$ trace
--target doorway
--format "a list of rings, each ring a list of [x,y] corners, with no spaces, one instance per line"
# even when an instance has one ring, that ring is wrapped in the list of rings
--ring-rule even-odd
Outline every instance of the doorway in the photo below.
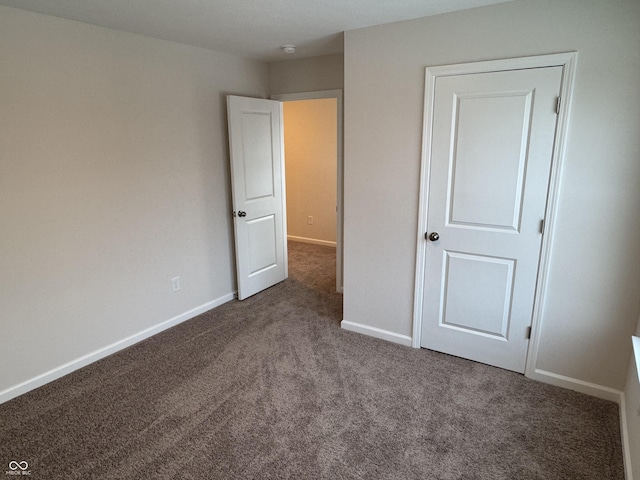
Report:
[[[336,274],[335,291],[343,292],[342,263],[342,111],[342,92],[338,90],[325,91],[275,95],[271,98],[283,102],[283,113],[285,162],[287,235],[289,240],[298,242],[335,247],[336,251]]]

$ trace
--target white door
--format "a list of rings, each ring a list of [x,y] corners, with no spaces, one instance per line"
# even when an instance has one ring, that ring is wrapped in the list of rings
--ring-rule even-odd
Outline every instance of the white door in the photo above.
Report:
[[[561,87],[562,67],[552,67],[445,76],[436,78],[431,129],[431,155],[428,191],[426,249],[421,346],[435,350],[523,373],[528,345],[528,328],[531,322],[556,125],[556,103]]]
[[[284,280],[288,275],[286,235],[286,222],[284,214],[284,163],[282,138],[281,105],[279,101],[232,96],[227,96],[231,167],[232,193],[235,238],[238,298],[242,300]]]

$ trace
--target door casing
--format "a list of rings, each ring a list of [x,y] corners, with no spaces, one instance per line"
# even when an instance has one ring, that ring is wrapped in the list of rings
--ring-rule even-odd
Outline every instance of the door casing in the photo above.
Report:
[[[413,348],[420,348],[423,313],[423,301],[426,249],[427,241],[424,236],[427,228],[427,220],[432,140],[431,136],[433,117],[436,79],[441,76],[445,76],[558,66],[563,67],[559,109],[556,127],[545,216],[545,229],[542,240],[540,259],[538,270],[538,280],[534,294],[531,337],[526,362],[525,375],[532,378],[536,376],[535,366],[537,362],[540,332],[542,328],[544,304],[556,219],[556,209],[561,183],[562,170],[577,61],[577,52],[564,53],[441,66],[427,67],[425,78],[424,118],[421,163],[418,227],[416,238],[417,243],[412,344]]]

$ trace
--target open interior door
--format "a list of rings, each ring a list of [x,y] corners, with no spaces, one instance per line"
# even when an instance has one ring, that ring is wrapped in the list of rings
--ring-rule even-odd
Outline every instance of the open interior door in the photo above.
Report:
[[[232,191],[238,292],[238,298],[242,300],[286,279],[288,275],[286,233],[283,138],[282,133],[282,113],[280,101],[234,96],[227,96]]]

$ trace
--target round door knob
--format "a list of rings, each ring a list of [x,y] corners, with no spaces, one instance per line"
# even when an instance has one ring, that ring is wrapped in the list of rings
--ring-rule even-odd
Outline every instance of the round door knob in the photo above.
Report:
[[[440,238],[438,233],[436,232],[432,232],[428,237],[430,241],[436,241]]]
[[[246,217],[246,215],[247,215],[245,211],[239,211],[238,214],[239,217]]]

